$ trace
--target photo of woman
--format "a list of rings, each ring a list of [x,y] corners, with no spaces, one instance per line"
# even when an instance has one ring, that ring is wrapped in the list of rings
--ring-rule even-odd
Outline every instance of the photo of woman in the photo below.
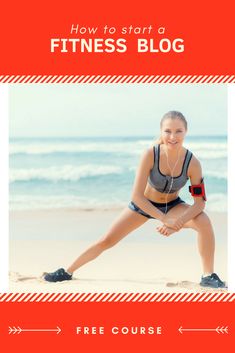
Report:
[[[158,232],[164,236],[169,236],[183,228],[192,228],[198,233],[198,246],[202,261],[203,269],[203,274],[201,280],[200,285],[204,287],[219,288],[226,288],[225,284],[214,271],[214,250],[215,246],[214,233],[210,220],[204,211],[206,197],[204,188],[202,170],[199,160],[189,151],[183,147],[184,138],[187,132],[187,122],[183,114],[177,111],[170,111],[163,116],[161,123],[161,136],[158,144],[155,145],[153,149],[149,148],[143,155],[137,172],[132,194],[132,200],[129,205],[129,208],[124,209],[119,219],[115,221],[105,235],[82,254],[77,259],[66,271],[62,267],[54,272],[45,274],[45,280],[51,282],[63,281],[72,279],[72,274],[83,265],[99,256],[103,251],[113,246],[132,231],[144,223],[150,218],[161,220],[162,225],[157,227]],[[191,185],[198,189],[194,195],[194,204],[191,206],[185,203],[179,196],[179,191],[186,183],[190,177]]]
[[[218,291],[227,291],[227,144],[226,127],[227,93],[225,87],[205,85],[96,85],[35,85],[12,86],[9,95],[10,117],[10,143],[9,147],[10,181],[9,197],[10,207],[9,285],[12,292],[83,291],[133,292]]]

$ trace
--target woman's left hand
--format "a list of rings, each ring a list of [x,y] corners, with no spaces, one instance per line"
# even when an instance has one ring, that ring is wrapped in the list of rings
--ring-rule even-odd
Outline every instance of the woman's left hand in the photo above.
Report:
[[[160,225],[162,226],[159,226],[156,228],[158,232],[164,236],[169,236],[176,232],[177,231],[172,228],[170,228],[165,225]]]

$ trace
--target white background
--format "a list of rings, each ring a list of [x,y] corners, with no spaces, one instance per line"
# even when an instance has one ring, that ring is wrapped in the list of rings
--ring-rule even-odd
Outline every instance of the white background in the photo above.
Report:
[[[229,290],[235,292],[235,238],[234,225],[233,223],[235,219],[234,210],[235,212],[235,149],[235,95],[235,84],[231,85],[228,85],[228,280]]]
[[[9,234],[8,225],[8,85],[2,84],[0,87],[0,116],[1,120],[0,137],[0,151],[1,171],[0,194],[0,213],[1,219],[0,248],[0,292],[6,292],[8,289],[8,263],[9,259],[8,250],[8,232]],[[228,166],[228,278],[229,290],[235,292],[235,234],[233,220],[234,222],[235,198],[235,157],[233,158],[235,151],[235,85],[228,85]]]
[[[8,85],[4,84],[0,84],[0,117],[1,121],[0,136],[0,164],[1,168],[0,175],[0,220],[1,224],[0,239],[0,292],[6,292],[8,288],[8,260],[9,256],[8,245],[8,184]]]

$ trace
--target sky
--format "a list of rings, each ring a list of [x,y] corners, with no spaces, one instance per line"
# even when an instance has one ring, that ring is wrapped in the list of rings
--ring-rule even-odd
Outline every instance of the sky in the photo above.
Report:
[[[225,85],[213,84],[120,84],[16,84],[9,87],[9,130],[11,137],[28,137],[91,136],[150,136],[159,134],[159,125],[161,117],[169,110],[178,110],[182,112],[188,121],[188,135],[227,135],[227,89]]]

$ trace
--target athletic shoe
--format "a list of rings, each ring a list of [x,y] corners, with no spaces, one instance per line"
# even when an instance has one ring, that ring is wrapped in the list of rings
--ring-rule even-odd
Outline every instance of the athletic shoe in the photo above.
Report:
[[[44,277],[45,280],[49,282],[59,282],[67,280],[71,280],[73,276],[68,273],[62,268],[61,268],[51,273],[46,273]]]
[[[219,288],[227,288],[226,284],[220,279],[216,273],[212,273],[211,275],[204,277],[201,278],[201,280],[200,285],[204,287]]]

